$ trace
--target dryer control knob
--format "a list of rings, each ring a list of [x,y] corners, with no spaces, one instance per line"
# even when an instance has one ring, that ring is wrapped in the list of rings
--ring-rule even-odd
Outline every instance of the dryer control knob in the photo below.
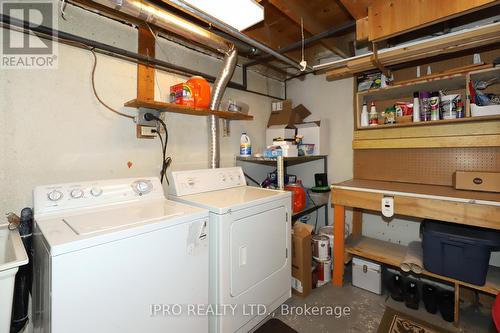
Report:
[[[92,188],[91,188],[90,192],[92,196],[96,197],[100,196],[103,192],[104,191],[100,188],[94,187]]]
[[[137,180],[139,181],[135,181],[132,185],[133,190],[138,194],[141,195],[148,193],[153,190],[153,184],[148,180]]]
[[[84,193],[81,189],[73,189],[70,193],[71,197],[76,199],[81,198],[83,197]]]
[[[49,200],[52,201],[57,201],[61,199],[62,199],[63,195],[62,191],[54,190],[47,194]]]

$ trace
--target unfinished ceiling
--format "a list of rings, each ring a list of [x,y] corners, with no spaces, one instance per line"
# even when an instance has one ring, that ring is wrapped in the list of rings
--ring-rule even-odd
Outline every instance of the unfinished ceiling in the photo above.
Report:
[[[263,0],[258,2],[264,7],[264,21],[257,24],[243,31],[244,34],[285,55],[298,63],[302,60],[301,42],[302,38],[301,20],[303,24],[303,36],[306,41],[304,49],[304,57],[310,67],[320,64],[320,60],[326,58],[330,59],[350,57],[354,55],[355,21],[352,16],[344,7],[340,1],[333,0],[316,0],[312,1],[298,0]],[[293,74],[299,71],[295,68],[261,53],[245,57],[250,66],[261,64],[259,70],[270,71],[281,76]],[[320,34],[324,35],[328,37],[319,39],[313,42],[307,42],[307,39]],[[171,5],[171,1],[163,0],[164,4]],[[337,27],[340,31],[336,32]]]
[[[264,20],[236,35],[216,24],[211,24],[209,18],[189,11],[178,4],[182,1],[172,0],[146,0],[221,36],[237,46],[240,55],[238,63],[270,77],[282,80],[302,74],[298,65],[303,56],[307,63],[307,67],[310,71],[319,65],[369,52],[373,41],[377,43],[378,49],[410,40],[418,39],[422,36],[448,32],[456,23],[465,24],[458,20],[460,15],[467,14],[474,20],[482,12],[489,16],[498,8],[500,1],[490,0],[474,0],[464,3],[452,0],[443,0],[447,5],[445,9],[436,7],[436,2],[429,0],[420,0],[435,10],[419,14],[417,21],[399,19],[399,16],[389,20],[398,23],[394,26],[390,26],[381,21],[381,17],[388,17],[404,11],[408,17],[404,4],[411,7],[417,5],[411,0],[284,0],[256,0],[264,7]],[[67,0],[92,8],[98,9],[101,13],[133,23],[136,18],[124,17],[113,9],[100,7],[93,0]],[[216,55],[205,45],[201,45],[179,38],[170,32],[153,26],[153,30],[165,37],[185,45],[192,45],[200,50]],[[448,20],[434,17],[439,14]],[[305,47],[302,53],[302,43]]]

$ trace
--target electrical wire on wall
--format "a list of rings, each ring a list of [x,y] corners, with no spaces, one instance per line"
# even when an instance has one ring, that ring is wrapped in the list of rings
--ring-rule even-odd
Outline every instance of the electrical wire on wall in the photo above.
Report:
[[[151,113],[144,113],[144,119],[148,121],[156,120],[157,126],[156,132],[160,140],[162,153],[162,165],[160,173],[160,180],[162,184],[165,179],[169,185],[169,182],[166,173],[172,161],[172,157],[166,156],[166,151],[168,143],[168,132],[167,127],[165,123],[161,118],[157,117]],[[165,137],[162,136],[160,126],[162,127],[165,133]]]
[[[115,113],[121,116],[129,118],[134,119],[134,116],[123,113],[111,107],[102,100],[99,96],[96,89],[95,84],[95,75],[97,64],[97,57],[96,53],[93,48],[88,48],[89,50],[92,54],[94,58],[94,60],[91,77],[91,81],[93,92],[97,100],[105,107],[110,111]]]

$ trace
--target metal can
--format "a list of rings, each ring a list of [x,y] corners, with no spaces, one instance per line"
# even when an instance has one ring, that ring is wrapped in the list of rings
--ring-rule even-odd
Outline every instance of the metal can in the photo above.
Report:
[[[429,101],[431,116],[431,120],[439,120],[440,118],[440,100],[439,93],[437,92],[433,92],[430,97]]]
[[[328,237],[324,235],[315,235],[312,237],[313,249],[313,258],[317,260],[327,260],[329,257],[329,241],[330,243],[329,237]]]
[[[318,267],[317,265],[318,279],[318,286],[324,285],[325,284],[330,281],[331,281],[332,271],[332,261],[329,259],[325,260],[316,260]]]

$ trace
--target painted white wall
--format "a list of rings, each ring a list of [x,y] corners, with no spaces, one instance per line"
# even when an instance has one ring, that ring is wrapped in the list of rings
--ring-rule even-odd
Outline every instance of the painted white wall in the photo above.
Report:
[[[305,80],[294,79],[287,83],[287,97],[291,99],[294,105],[302,104],[309,109],[312,113],[305,121],[314,120],[328,121],[330,129],[330,151],[328,161],[328,172],[329,182],[335,183],[351,179],[353,175],[353,153],[352,149],[353,129],[353,79],[350,78],[328,82],[324,75],[307,75]],[[382,218],[380,214],[370,213],[363,213],[363,235],[378,239],[406,245],[410,242],[419,239],[420,220],[407,217],[403,218],[397,217],[389,219]],[[312,173],[319,172],[320,165],[315,165],[306,169],[300,168],[290,169],[308,182],[311,182]],[[500,252],[492,253],[490,264],[500,267]],[[345,218],[350,227],[352,221],[352,215],[348,211]],[[333,223],[333,213],[330,207],[329,224]],[[321,213],[319,225],[323,222]]]
[[[311,115],[304,120],[306,121],[319,120],[326,123],[329,129],[328,179],[330,183],[335,183],[352,178],[352,168],[353,152],[351,146],[353,131],[352,103],[353,99],[353,80],[350,78],[337,81],[327,82],[324,76],[307,75],[303,81],[296,79],[287,82],[287,98],[291,99],[294,106],[302,104],[311,111]],[[304,181],[305,186],[312,186],[314,182],[314,173],[322,172],[322,162],[316,161],[288,168],[290,173],[295,174]],[[318,225],[324,225],[324,215],[322,209],[318,216]],[[350,223],[352,214],[348,213],[345,219]],[[332,220],[333,210],[329,208],[329,219]]]
[[[0,91],[0,217],[9,211],[18,212],[25,206],[32,206],[32,188],[38,185],[84,180],[158,175],[161,167],[160,140],[136,139],[134,121],[113,114],[100,105],[92,93],[90,79],[93,58],[90,52],[66,45],[59,45],[58,70],[0,70]],[[168,154],[173,157],[172,169],[208,168],[208,135],[206,118],[169,113],[164,115],[169,131]],[[68,21],[59,20],[59,29],[137,52],[137,29],[68,5],[66,12]],[[239,137],[243,130],[251,135],[254,148],[260,150],[264,147],[265,129],[270,111],[270,98],[228,88],[223,99],[233,98],[249,104],[254,121],[232,121],[232,135],[221,139],[221,166],[234,166],[234,157],[239,151]],[[101,98],[111,106],[129,114],[134,114],[135,110],[122,107],[123,103],[134,98],[136,94],[136,64],[102,55],[98,55],[98,64],[96,74],[96,85]],[[174,63],[216,75],[222,64],[220,60],[203,55],[165,40],[160,40],[161,49],[156,50],[158,57]],[[249,72],[249,84],[251,88],[266,93],[282,95],[283,83]],[[165,101],[170,85],[185,81],[185,77],[157,71],[156,99]],[[239,80],[239,72],[234,79]],[[130,160],[132,167],[126,166]]]

